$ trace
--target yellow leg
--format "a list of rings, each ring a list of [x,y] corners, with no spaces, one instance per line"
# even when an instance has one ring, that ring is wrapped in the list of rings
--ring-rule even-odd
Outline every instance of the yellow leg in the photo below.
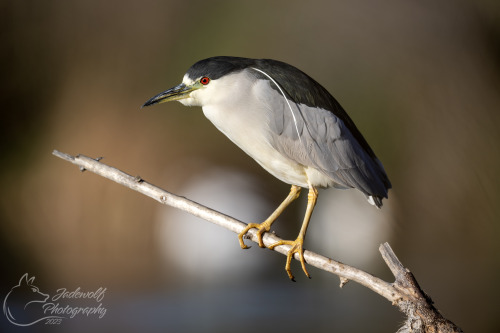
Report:
[[[299,186],[292,185],[290,192],[286,198],[274,212],[263,222],[259,224],[257,223],[249,223],[243,231],[239,233],[238,237],[241,248],[245,249],[249,247],[245,244],[243,240],[244,235],[252,228],[258,229],[257,234],[258,239],[260,247],[265,247],[262,238],[264,232],[268,232],[271,226],[278,217],[286,208],[289,204],[299,197],[301,190]]]
[[[309,279],[310,276],[306,269],[305,265],[304,252],[303,245],[305,236],[310,219],[315,206],[318,194],[317,190],[312,186],[310,186],[308,194],[308,203],[303,223],[298,236],[295,241],[283,240],[269,246],[269,249],[273,249],[277,246],[284,245],[290,245],[292,246],[287,255],[287,259],[285,268],[288,275],[291,280],[294,281],[294,278],[291,272],[291,261],[295,253],[298,253],[301,265],[304,272]]]

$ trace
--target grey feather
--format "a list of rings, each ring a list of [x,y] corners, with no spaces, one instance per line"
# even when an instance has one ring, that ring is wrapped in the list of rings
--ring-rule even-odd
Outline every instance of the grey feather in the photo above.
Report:
[[[387,177],[378,159],[365,150],[356,139],[343,121],[329,110],[321,109],[290,101],[291,111],[283,96],[275,90],[267,90],[271,92],[261,96],[262,100],[274,106],[271,115],[270,129],[274,148],[287,157],[303,165],[314,168],[331,178],[335,183],[336,187],[345,188],[356,188],[368,196],[387,197]],[[292,111],[296,117],[289,116]]]

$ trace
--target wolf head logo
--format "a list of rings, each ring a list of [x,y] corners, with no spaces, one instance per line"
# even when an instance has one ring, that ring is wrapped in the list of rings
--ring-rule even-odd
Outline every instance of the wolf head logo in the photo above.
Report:
[[[63,317],[47,316],[38,317],[34,319],[27,313],[29,309],[27,309],[30,304],[37,303],[45,303],[50,296],[41,292],[38,287],[33,284],[35,277],[28,278],[28,272],[20,278],[18,285],[14,286],[6,296],[3,305],[3,311],[9,322],[18,326],[28,326],[40,321],[51,318],[61,318]]]

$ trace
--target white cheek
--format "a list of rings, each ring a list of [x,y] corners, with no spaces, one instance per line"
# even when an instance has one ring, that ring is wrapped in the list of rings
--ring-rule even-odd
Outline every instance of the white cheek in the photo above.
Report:
[[[203,106],[203,87],[202,89],[191,92],[188,98],[183,99],[179,100],[179,102],[186,106]]]
[[[182,101],[185,101],[184,105],[195,106],[205,106],[212,103],[214,95],[214,89],[209,89],[214,87],[210,87],[206,86],[194,91],[190,94],[190,97]]]
[[[196,103],[195,99],[194,99],[190,97],[191,98],[186,98],[178,101],[180,102],[180,103],[186,106],[196,106],[200,105]]]

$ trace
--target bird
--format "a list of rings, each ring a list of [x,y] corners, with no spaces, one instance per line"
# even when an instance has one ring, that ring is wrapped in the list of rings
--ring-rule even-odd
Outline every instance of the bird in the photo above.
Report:
[[[241,249],[249,248],[242,239],[251,228],[257,229],[258,246],[264,247],[263,234],[270,231],[272,225],[280,215],[300,195],[302,187],[308,189],[307,209],[296,240],[282,240],[270,245],[269,250],[281,245],[289,245],[285,267],[289,278],[295,282],[291,269],[291,260],[297,252],[303,272],[310,278],[304,260],[304,239],[318,196],[318,188],[357,189],[365,195],[369,203],[381,209],[383,199],[388,197],[388,191],[392,186],[382,164],[352,120],[336,99],[319,83],[297,68],[284,62],[270,59],[256,59],[227,56],[217,56],[198,61],[187,70],[180,84],[158,94],[146,101],[142,107],[176,100],[184,105],[201,107],[206,118],[235,144],[277,179],[292,186],[289,195],[263,223],[250,223],[237,235]]]

